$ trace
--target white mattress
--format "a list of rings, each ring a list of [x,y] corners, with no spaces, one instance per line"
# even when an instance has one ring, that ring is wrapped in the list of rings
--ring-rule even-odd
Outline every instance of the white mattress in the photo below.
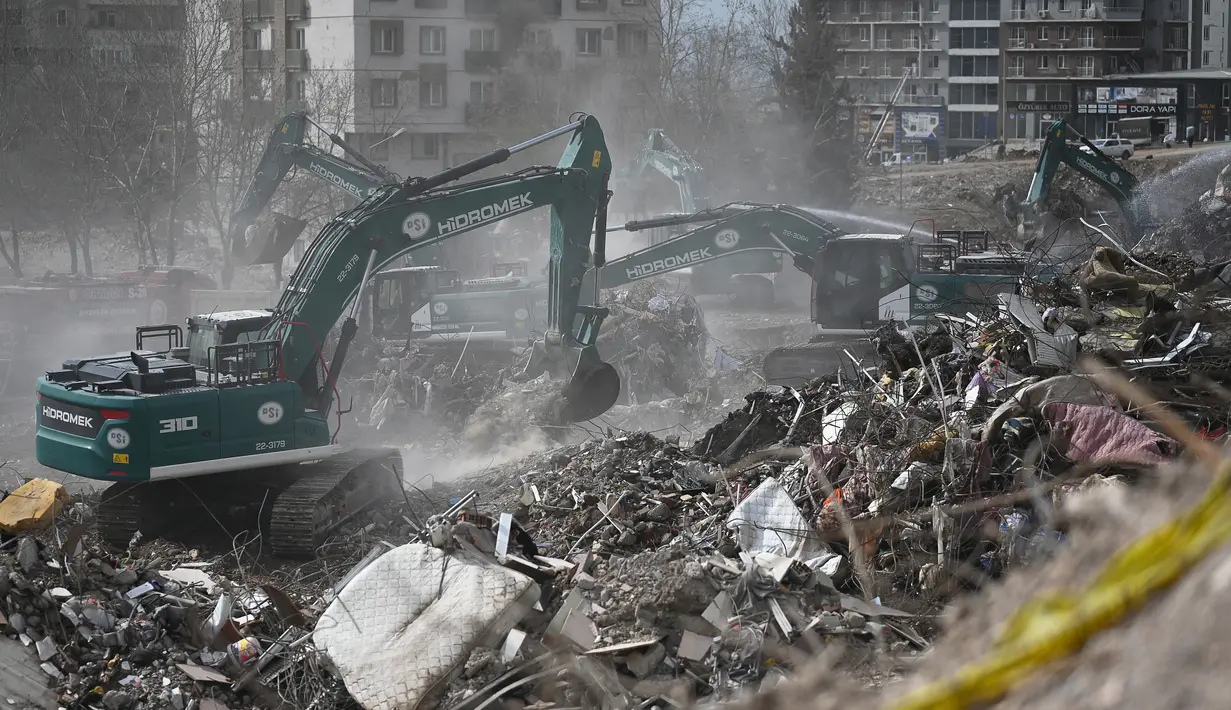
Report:
[[[342,679],[351,695],[367,710],[414,710],[430,706],[462,669],[472,650],[480,645],[495,646],[532,607],[540,592],[531,578],[483,559],[419,544],[409,544],[394,549],[376,560],[351,581],[325,611],[315,628],[315,644]]]

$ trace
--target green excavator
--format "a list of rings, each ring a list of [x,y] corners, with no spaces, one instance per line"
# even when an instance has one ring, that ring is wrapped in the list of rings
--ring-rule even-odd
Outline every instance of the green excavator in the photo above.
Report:
[[[844,367],[844,349],[862,357],[870,352],[869,333],[893,321],[915,328],[935,313],[963,314],[995,302],[998,293],[1013,293],[1032,260],[1028,253],[1009,249],[992,250],[985,231],[942,231],[919,240],[902,234],[848,234],[803,209],[782,205],[738,205],[634,222],[611,228],[636,231],[703,223],[683,235],[612,260],[597,270],[600,288],[610,288],[675,270],[750,253],[789,253],[795,267],[812,278],[811,319],[818,327],[816,337],[808,344],[775,348],[764,357],[763,376],[771,384],[798,386]],[[583,292],[588,294],[595,272],[589,272]]]
[[[513,340],[528,337],[535,326],[542,326],[531,317],[539,315],[535,306],[545,297],[525,279],[502,273],[489,278],[463,279],[457,271],[436,264],[432,254],[417,253],[416,265],[400,264],[382,271],[372,292],[375,297],[396,303],[410,315],[382,322],[367,319],[374,336],[397,340],[420,339],[450,345],[451,337],[462,333],[475,340]],[[383,187],[400,183],[400,178],[382,166],[371,161],[340,136],[315,123],[304,111],[288,113],[274,126],[250,182],[231,218],[232,239],[245,264],[280,264],[306,226],[306,222],[277,214],[272,231],[263,236],[255,249],[248,245],[247,232],[271,201],[278,187],[293,170],[302,170],[332,184],[362,201]],[[308,139],[308,128],[315,127],[352,160],[347,160],[312,144]],[[370,312],[371,305],[365,302],[363,309]]]
[[[1133,241],[1139,240],[1152,226],[1149,213],[1145,205],[1134,197],[1139,183],[1135,176],[1114,159],[1103,154],[1100,149],[1075,130],[1064,120],[1057,120],[1049,126],[1023,206],[1024,228],[1034,229],[1041,222],[1037,210],[1039,205],[1050,193],[1051,184],[1060,165],[1064,164],[1096,183],[1115,200],[1121,209]]]
[[[690,268],[689,288],[692,293],[699,295],[727,295],[733,303],[760,309],[770,308],[775,302],[774,282],[765,275],[781,273],[783,269],[782,252],[740,251],[717,262],[703,263]],[[653,129],[636,157],[625,179],[651,185],[650,170],[656,171],[677,185],[681,213],[688,215],[704,214],[712,207],[710,189],[705,179],[702,166],[668,137],[662,129]],[[651,246],[676,236],[665,229],[651,230]]]
[[[598,120],[583,114],[572,123],[512,147],[501,149],[433,176],[382,187],[355,208],[334,218],[309,246],[275,309],[204,314],[188,319],[186,343],[179,325],[138,327],[134,351],[69,361],[37,380],[36,456],[42,465],[82,477],[111,482],[96,513],[103,539],[123,547],[137,532],[157,537],[201,510],[249,510],[263,533],[263,547],[282,557],[311,556],[328,533],[372,503],[401,493],[401,457],[398,449],[353,449],[337,444],[339,430],[338,378],[357,329],[356,314],[373,273],[400,257],[480,227],[540,207],[551,207],[548,330],[535,344],[522,376],[529,378],[552,372],[569,378],[553,413],[562,421],[584,421],[609,409],[619,396],[620,380],[614,368],[600,359],[594,344],[608,309],[579,303],[584,270],[604,263],[611,160]],[[454,181],[507,160],[512,155],[564,134],[571,137],[557,167],[534,167],[509,175],[467,183]],[[328,365],[322,343],[341,318],[340,335]],[[149,339],[166,339],[166,350],[145,349]]]

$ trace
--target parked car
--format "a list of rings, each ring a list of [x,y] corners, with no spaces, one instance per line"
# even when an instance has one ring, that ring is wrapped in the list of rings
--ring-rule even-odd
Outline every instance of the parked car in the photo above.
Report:
[[[1135,149],[1131,140],[1119,138],[1109,138],[1107,139],[1098,139],[1090,142],[1104,155],[1110,157],[1118,157],[1126,160],[1134,154]],[[1085,152],[1091,152],[1087,146],[1082,145],[1080,149]]]

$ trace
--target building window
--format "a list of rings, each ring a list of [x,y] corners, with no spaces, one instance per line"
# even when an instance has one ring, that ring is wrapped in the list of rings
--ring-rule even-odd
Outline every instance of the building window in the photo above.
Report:
[[[56,26],[61,27],[67,26],[69,17],[67,9],[58,9],[55,13],[55,22]]]
[[[1202,56],[1202,64],[1207,67],[1211,65],[1211,51],[1203,51]]]
[[[1078,76],[1087,77],[1094,77],[1094,56],[1083,56],[1078,58]]]
[[[497,49],[496,44],[496,29],[472,29],[470,32],[470,50],[477,51],[494,51]]]
[[[420,54],[425,55],[439,55],[445,53],[446,45],[445,41],[446,37],[445,31],[446,27],[434,26],[422,26],[420,29]]]
[[[940,61],[939,55],[933,55],[927,58],[927,67],[930,69],[939,69]]]
[[[1211,15],[1211,0],[1203,0],[1203,14],[1207,15]]]
[[[1093,4],[1093,0],[1081,0],[1081,9],[1083,13],[1086,17],[1092,16]]]
[[[1068,25],[1063,25],[1057,28],[1058,36],[1058,40],[1065,42],[1071,40],[1071,29]]]
[[[438,134],[416,134],[411,136],[411,159],[438,159],[440,151],[440,142]]]
[[[523,39],[523,47],[533,49],[546,49],[552,46],[551,30],[547,29],[527,29]]]
[[[1210,40],[1211,30],[1211,25],[1203,25],[1203,40],[1208,41]],[[1208,60],[1206,63],[1208,64]]]
[[[954,112],[949,115],[949,131],[951,136],[961,139],[977,139],[981,140],[999,137],[998,124],[999,112]]]
[[[871,34],[870,32],[870,28],[866,26],[860,26],[859,29],[859,42],[869,42]]]
[[[93,13],[93,23],[96,27],[110,29],[114,29],[118,27],[118,17],[116,11],[106,10],[100,10]]]
[[[494,94],[494,84],[490,82],[474,81],[470,83],[470,103],[477,105],[488,104],[492,103]]]
[[[1000,20],[1000,0],[950,0],[950,20]],[[1024,2],[1024,0],[1015,0],[1015,2]]]
[[[1068,5],[1068,0],[1058,0],[1058,12],[1066,12],[1069,10]]]
[[[1094,48],[1094,28],[1090,26],[1084,26],[1080,28],[1079,46],[1083,48]]]
[[[860,0],[858,4],[858,13],[861,15],[867,15],[871,13],[870,4],[869,0]],[[1206,0],[1208,5],[1208,0]]]
[[[1041,27],[1036,28],[1036,39],[1041,42],[1049,40],[1048,32],[1048,28],[1044,26],[1039,26]]]
[[[934,43],[938,42],[938,30],[934,27],[929,27],[927,31],[928,33],[928,39],[929,43]]]
[[[244,49],[249,50],[258,50],[262,49],[263,39],[263,31],[259,29],[252,29],[244,31]]]
[[[1187,85],[1187,108],[1196,108],[1196,85],[1191,83]]]
[[[379,54],[395,54],[400,52],[400,28],[390,25],[381,24],[375,27],[373,52]]]
[[[1056,66],[1058,70],[1068,70],[1068,57],[1065,55],[1057,55],[1056,60]]]
[[[1012,27],[1010,30],[1010,48],[1024,48],[1026,44],[1026,28],[1022,27]]]
[[[998,28],[950,28],[950,48],[979,49],[990,49],[999,48],[999,42],[1000,36]],[[1022,28],[1013,28],[1017,30]]]
[[[960,56],[958,57],[950,57],[950,76],[999,76],[999,56]]]
[[[1024,57],[1020,56],[1009,57],[1008,76],[1024,76]]]
[[[648,54],[649,35],[648,28],[622,24],[617,27],[617,52],[619,56],[644,56]]]
[[[306,81],[303,79],[295,79],[290,84],[290,99],[293,101],[305,102],[307,98],[306,91]]]
[[[382,108],[394,107],[398,105],[398,87],[396,79],[372,79],[370,89],[372,106]]]
[[[852,35],[850,26],[845,25],[841,27],[841,34],[840,36],[842,41],[849,43]]]
[[[420,104],[423,107],[438,108],[445,106],[445,94],[443,81],[420,81]]]
[[[866,72],[870,67],[870,57],[866,54],[859,54],[859,67],[862,72]]]
[[[601,29],[578,29],[576,33],[577,47],[577,52],[579,55],[592,56],[599,56],[601,53]]]
[[[306,32],[304,28],[294,28],[288,37],[288,49],[303,50],[305,47]]]
[[[1039,55],[1036,59],[1036,68],[1040,70],[1049,70],[1049,57],[1046,55]]]
[[[999,84],[950,84],[949,89],[949,104],[966,104],[999,105]]]

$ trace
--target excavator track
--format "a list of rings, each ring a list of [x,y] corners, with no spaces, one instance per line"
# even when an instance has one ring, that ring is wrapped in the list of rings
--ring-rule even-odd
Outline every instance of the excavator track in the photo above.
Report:
[[[152,494],[157,484],[116,482],[102,492],[100,503],[95,510],[96,523],[101,537],[105,543],[124,550],[138,530],[146,537],[156,536],[161,531],[163,520],[158,502]]]
[[[837,336],[819,342],[777,347],[768,353],[763,361],[763,375],[767,383],[786,386],[801,387],[818,378],[832,375],[841,370],[849,373],[853,364],[844,354],[843,350],[849,350],[857,357],[864,357],[870,353],[871,344],[865,339]]]
[[[310,558],[332,530],[376,502],[387,500],[401,490],[402,476],[400,453],[395,449],[355,449],[318,462],[299,465],[298,479],[274,499],[269,525],[269,543],[274,556],[290,558]]]
[[[95,515],[100,535],[105,543],[124,550],[138,530],[145,539],[186,533],[210,527],[214,521],[224,520],[224,530],[231,536],[239,531],[231,526],[238,522],[244,529],[259,530],[269,543],[266,549],[281,558],[310,558],[333,530],[374,504],[400,494],[402,477],[400,453],[395,449],[352,449],[327,459],[310,463],[223,473],[191,479],[113,484],[104,491]]]

